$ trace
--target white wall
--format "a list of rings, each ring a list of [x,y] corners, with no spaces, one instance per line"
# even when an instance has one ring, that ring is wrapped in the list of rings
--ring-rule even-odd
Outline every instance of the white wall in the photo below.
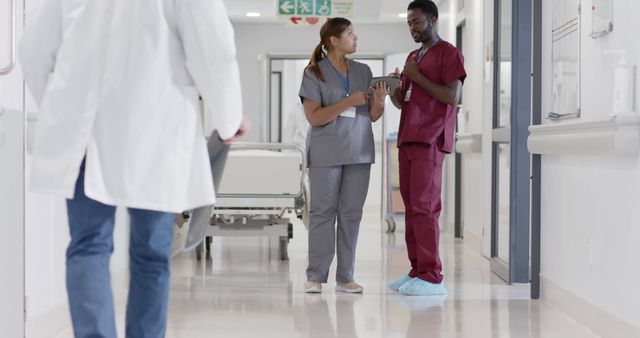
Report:
[[[640,291],[640,270],[635,260],[640,256],[640,207],[640,162],[637,157],[625,158],[610,156],[542,156],[542,241],[541,274],[544,279],[572,293],[600,309],[640,329]],[[582,93],[581,98],[582,120],[595,120],[609,118],[612,105],[613,57],[602,55],[605,49],[625,49],[628,54],[627,60],[636,65],[640,65],[640,45],[637,38],[637,33],[640,27],[636,14],[640,12],[640,2],[633,0],[614,1],[614,31],[605,37],[594,40],[587,36],[591,29],[590,11],[591,1],[581,0],[583,10],[581,39],[582,45]],[[543,28],[546,39],[543,45],[543,114],[551,110],[551,51],[550,47],[551,13],[551,0],[545,0],[543,4]],[[636,98],[639,93],[636,87]]]
[[[465,68],[468,75],[463,86],[463,96],[461,113],[467,112],[468,119],[460,119],[459,130],[463,133],[482,133],[485,114],[491,115],[491,111],[486,109],[484,102],[484,33],[485,29],[484,6],[485,1],[479,0],[466,0],[463,11],[457,12],[459,0],[447,0],[439,3],[439,33],[443,39],[456,44],[456,27],[464,22],[463,46],[457,46],[462,48],[465,61]],[[483,185],[482,177],[483,169],[482,162],[483,158],[482,154],[462,154],[462,218],[465,232],[479,239],[483,237],[483,226],[491,226],[483,222]],[[445,174],[443,211],[447,224],[453,224],[454,220],[454,156],[448,156],[446,161]]]
[[[484,69],[484,9],[482,0],[466,0],[464,11],[465,24],[463,40],[463,51],[465,59],[465,66],[468,76],[463,87],[463,106],[462,110],[468,118],[466,124],[458,126],[465,133],[482,133],[484,116],[487,112],[484,107],[484,98],[483,91],[484,81],[483,77]],[[462,177],[463,194],[462,198],[463,210],[462,216],[465,231],[481,239],[483,235],[482,209],[482,154],[463,154]]]
[[[253,127],[247,137],[247,141],[259,141],[263,140],[261,133],[268,110],[265,100],[265,87],[263,80],[266,55],[270,53],[303,56],[308,57],[320,40],[319,35],[320,26],[289,27],[284,23],[234,23],[235,33],[242,85],[243,105],[245,113],[253,121]],[[353,56],[364,55],[378,55],[382,57],[387,54],[406,52],[416,48],[405,24],[354,24],[355,31],[358,36],[358,52]]]

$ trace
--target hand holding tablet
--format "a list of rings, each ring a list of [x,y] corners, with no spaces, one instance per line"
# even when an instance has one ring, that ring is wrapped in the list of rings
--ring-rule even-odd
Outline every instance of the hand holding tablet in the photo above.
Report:
[[[402,103],[397,99],[396,92],[400,87],[401,89],[400,71],[397,67],[395,72],[388,75],[389,76],[375,77],[373,78],[370,85],[370,91],[371,93],[374,85],[380,82],[385,82],[389,89],[389,94],[392,104],[398,109],[402,109]]]

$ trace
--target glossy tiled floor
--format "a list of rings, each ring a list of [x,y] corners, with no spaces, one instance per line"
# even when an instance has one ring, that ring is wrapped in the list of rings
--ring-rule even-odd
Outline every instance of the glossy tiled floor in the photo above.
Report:
[[[336,294],[333,289],[335,283],[324,284],[323,294],[311,295],[303,293],[305,278],[307,238],[305,228],[300,224],[295,224],[294,237],[289,247],[290,261],[284,262],[278,261],[277,241],[264,238],[213,238],[212,259],[197,261],[194,254],[181,254],[174,261],[167,337],[174,338],[223,337],[357,337],[364,338],[387,337],[477,337],[595,337],[586,329],[563,314],[537,301],[530,301],[528,285],[508,286],[491,274],[488,261],[446,232],[442,234],[442,256],[449,295],[445,300],[426,297],[404,297],[384,287],[388,281],[407,271],[402,226],[397,234],[383,234],[377,213],[373,212],[366,215],[361,228],[356,268],[356,280],[366,288],[363,295]],[[333,268],[330,276],[335,276]]]

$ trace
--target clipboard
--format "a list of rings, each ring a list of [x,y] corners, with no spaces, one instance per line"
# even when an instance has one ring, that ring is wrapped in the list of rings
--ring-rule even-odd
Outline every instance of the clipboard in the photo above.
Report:
[[[213,205],[209,205],[194,209],[191,213],[188,231],[185,242],[182,246],[181,251],[189,251],[201,244],[205,237],[206,231],[210,225],[211,216],[213,211]],[[223,143],[219,136],[218,132],[214,130],[207,143],[209,158],[214,186],[216,189],[219,187],[229,151],[230,146]]]

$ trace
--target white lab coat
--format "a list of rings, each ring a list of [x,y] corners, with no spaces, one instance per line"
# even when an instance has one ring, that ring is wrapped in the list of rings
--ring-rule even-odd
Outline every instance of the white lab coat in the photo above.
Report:
[[[47,0],[36,17],[28,22],[20,47],[20,57],[26,82],[40,109],[32,155],[30,190],[58,194],[71,199],[82,159],[86,156],[85,192],[88,197],[106,204],[161,211],[176,212],[214,203],[215,198],[205,139],[215,127],[223,139],[230,138],[237,132],[242,116],[239,74],[235,53],[234,33],[222,0],[120,0],[98,1],[74,0]],[[198,92],[210,108],[208,119],[214,126],[204,131],[197,103]]]
[[[285,130],[284,129],[282,139],[284,143],[293,143],[299,146],[304,149],[306,149],[306,141],[308,132],[310,125],[306,117],[303,104],[298,101],[295,106],[289,113]]]

